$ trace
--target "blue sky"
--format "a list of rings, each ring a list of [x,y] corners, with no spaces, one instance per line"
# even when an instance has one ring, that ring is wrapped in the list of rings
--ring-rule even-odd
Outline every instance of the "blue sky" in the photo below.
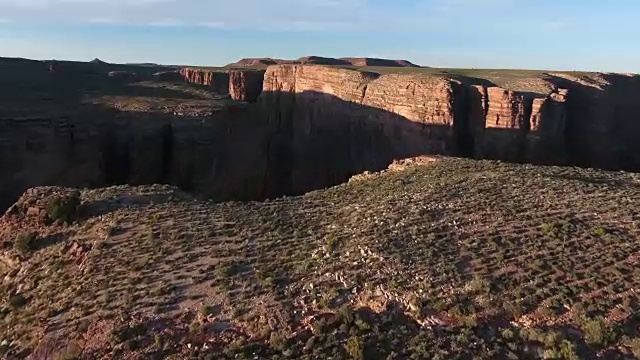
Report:
[[[0,55],[42,59],[90,60],[96,57],[112,62],[154,62],[168,64],[223,65],[243,57],[296,58],[307,55],[334,56],[363,56],[407,59],[422,65],[447,67],[514,68],[640,72],[640,1],[632,0],[322,0],[0,0]]]

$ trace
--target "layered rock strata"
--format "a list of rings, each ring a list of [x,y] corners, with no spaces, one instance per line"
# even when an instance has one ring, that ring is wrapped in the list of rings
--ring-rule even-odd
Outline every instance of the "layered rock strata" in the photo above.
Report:
[[[231,70],[229,73],[229,93],[232,99],[240,101],[253,102],[257,100],[263,89],[264,75],[266,71],[260,70]]]
[[[224,71],[218,71],[190,68],[182,68],[180,73],[185,81],[194,84],[212,87],[216,91],[222,94],[228,93],[229,87],[229,74]]]
[[[177,90],[139,90],[153,99],[123,96],[118,106],[99,104],[78,104],[71,110],[68,95],[59,103],[39,93],[32,99],[6,92],[0,101],[0,207],[9,206],[26,188],[42,185],[84,186],[91,187],[113,184],[169,183],[217,200],[248,200],[302,193],[347,181],[352,175],[368,171],[381,171],[397,159],[436,154],[547,164],[563,164],[640,171],[640,102],[636,101],[640,90],[640,76],[600,74],[576,78],[560,74],[544,74],[552,90],[548,93],[518,92],[488,83],[479,85],[462,78],[423,74],[385,75],[317,65],[279,65],[269,67],[266,72],[231,71],[227,88],[238,103],[223,96],[196,99],[181,93],[168,100]],[[0,71],[0,78],[21,91],[41,86],[44,91],[56,81],[46,69],[18,77],[8,64],[5,71]],[[182,70],[188,80],[210,85],[216,80],[213,76]],[[105,98],[114,98],[108,94],[130,93],[131,85],[123,83],[109,85]],[[36,115],[31,110],[37,101],[42,111]],[[153,105],[150,109],[140,110],[146,101]],[[246,104],[256,99],[258,104]]]

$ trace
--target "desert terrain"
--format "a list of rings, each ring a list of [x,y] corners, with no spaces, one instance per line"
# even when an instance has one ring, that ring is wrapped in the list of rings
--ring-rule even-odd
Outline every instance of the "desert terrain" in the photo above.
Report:
[[[629,74],[511,70],[445,69],[422,67],[400,60],[353,58],[332,59],[312,56],[295,60],[245,59],[221,68],[70,62],[0,58],[0,212],[0,356],[7,359],[616,359],[640,357],[638,274],[640,177],[639,118],[640,76]]]

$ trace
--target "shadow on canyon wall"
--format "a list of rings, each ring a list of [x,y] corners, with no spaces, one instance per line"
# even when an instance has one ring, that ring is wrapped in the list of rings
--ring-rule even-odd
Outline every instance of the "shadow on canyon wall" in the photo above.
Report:
[[[620,74],[599,74],[605,84],[600,84],[584,81],[573,81],[551,74],[544,74],[547,80],[559,87],[569,89],[570,93],[567,102],[567,119],[564,136],[570,164],[582,167],[591,167],[611,170],[640,171],[640,142],[637,137],[640,132],[640,104],[637,99],[640,92],[640,76],[628,76]]]
[[[309,91],[301,93],[263,92],[258,102],[253,104],[224,100],[222,108],[206,116],[196,116],[127,111],[83,102],[85,95],[137,96],[199,101],[200,96],[170,88],[146,88],[121,80],[93,74],[78,76],[75,71],[62,74],[30,71],[23,78],[12,72],[0,71],[0,79],[10,80],[0,94],[0,209],[6,209],[29,187],[47,185],[82,187],[99,187],[107,185],[166,183],[217,201],[240,200],[259,200],[287,195],[295,195],[345,182],[354,174],[385,169],[393,160],[421,155],[436,154],[547,164],[569,164],[629,170],[640,170],[640,154],[636,140],[640,124],[640,108],[627,93],[638,88],[637,79],[612,79],[624,83],[613,91],[599,92],[588,86],[558,78],[552,80],[576,93],[567,103],[568,112],[565,130],[561,137],[550,142],[524,129],[484,129],[484,123],[478,123],[482,110],[469,105],[482,103],[478,98],[470,102],[470,92],[466,89],[455,105],[454,117],[448,125],[433,125],[411,121],[396,113],[347,101],[323,92]],[[485,80],[464,77],[462,84],[493,85]],[[22,110],[26,107],[42,107],[42,111],[26,116]],[[180,83],[198,90],[202,86]]]
[[[179,99],[192,99],[191,94],[171,89],[150,89],[131,86],[128,82],[105,78],[97,83],[94,75],[82,77],[49,74],[42,78],[22,83],[23,92],[32,97],[21,100],[61,105],[65,111],[53,111],[50,116],[42,115],[13,118],[9,112],[0,114],[0,209],[6,209],[29,187],[45,185],[80,187],[99,187],[107,185],[167,183],[215,200],[257,200],[299,194],[345,182],[353,175],[365,171],[378,171],[387,167],[393,160],[426,154],[471,155],[462,150],[459,124],[440,126],[417,123],[391,112],[346,101],[322,92],[288,93],[263,93],[258,104],[228,102],[224,108],[207,117],[196,117],[167,114],[124,111],[82,101],[87,92],[112,96],[150,96]],[[20,96],[2,96],[6,101]]]
[[[29,187],[44,185],[83,187],[100,187],[106,185],[168,183],[216,200],[257,200],[301,193],[338,184],[347,180],[353,174],[386,168],[394,159],[430,153],[437,154],[449,153],[450,128],[421,125],[380,109],[360,106],[321,93],[277,94],[282,104],[272,108],[264,104],[233,104],[205,118],[152,113],[122,111],[93,104],[83,104],[71,113],[49,117],[42,116],[12,119],[0,116],[0,166],[3,170],[0,176],[0,208],[6,209]],[[321,98],[323,108],[282,107],[288,103],[299,105],[308,99]],[[120,94],[114,89],[110,89],[109,94]]]

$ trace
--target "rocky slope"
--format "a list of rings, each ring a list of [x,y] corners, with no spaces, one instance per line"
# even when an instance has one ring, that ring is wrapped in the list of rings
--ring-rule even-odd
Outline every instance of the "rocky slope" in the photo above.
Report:
[[[640,356],[640,270],[638,263],[640,204],[639,174],[567,167],[537,166],[441,157],[398,162],[383,173],[324,190],[263,202],[213,203],[196,199],[171,185],[120,186],[78,191],[69,188],[43,187],[28,190],[0,220],[0,328],[0,359],[170,359],[389,359],[632,359]],[[51,203],[76,199],[73,223],[51,222]]]

